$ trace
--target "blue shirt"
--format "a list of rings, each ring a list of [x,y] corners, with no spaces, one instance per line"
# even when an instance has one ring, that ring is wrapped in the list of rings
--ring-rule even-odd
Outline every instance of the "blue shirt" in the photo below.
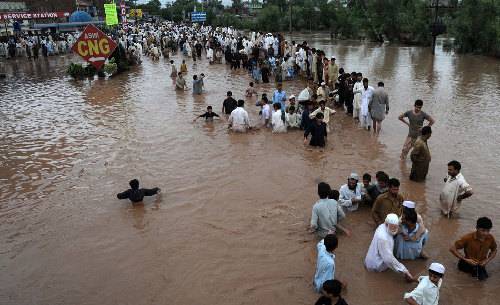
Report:
[[[282,91],[275,90],[273,94],[272,100],[273,104],[280,103],[281,105],[281,110],[285,111],[286,103],[286,92],[282,90]]]
[[[321,240],[317,245],[317,249],[318,253],[316,270],[314,278],[314,288],[316,292],[320,293],[324,282],[328,280],[333,280],[335,271],[335,255],[326,251],[326,248],[324,244],[324,240]]]

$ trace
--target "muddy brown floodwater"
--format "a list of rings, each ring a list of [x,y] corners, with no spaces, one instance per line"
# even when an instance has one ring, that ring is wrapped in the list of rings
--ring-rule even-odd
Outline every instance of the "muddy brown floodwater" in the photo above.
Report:
[[[500,281],[500,256],[489,265],[490,279],[480,283],[457,271],[454,257],[447,251],[453,240],[474,229],[476,217],[487,215],[494,220],[493,235],[500,241],[499,169],[500,115],[500,61],[491,58],[439,52],[433,58],[428,48],[332,41],[319,35],[299,35],[296,40],[306,40],[334,55],[347,71],[361,71],[374,83],[383,80],[389,93],[391,109],[379,138],[357,128],[351,119],[340,113],[333,120],[333,133],[324,152],[305,149],[300,131],[277,135],[261,130],[242,135],[228,133],[225,121],[208,124],[191,120],[211,104],[218,113],[227,90],[232,90],[240,99],[250,79],[244,71],[231,72],[227,65],[208,65],[206,59],[194,63],[188,58],[188,84],[194,72],[207,74],[206,92],[203,96],[174,92],[167,61],[152,62],[145,58],[143,65],[112,79],[75,82],[64,73],[73,57],[41,58],[35,63],[22,59],[2,62],[8,77],[0,82],[0,304],[176,304],[312,304],[317,298],[311,287],[315,264],[315,241],[307,230],[312,205],[317,200],[316,184],[325,180],[338,189],[352,170],[360,174],[382,170],[402,180],[401,190],[407,198],[416,201],[430,230],[430,240],[426,248],[432,260],[444,263],[447,269],[441,293],[441,304],[498,304]],[[402,294],[415,287],[391,272],[377,274],[364,271],[363,260],[373,233],[368,209],[349,214],[346,224],[353,232],[351,239],[341,235],[337,255],[337,277],[349,283],[345,296],[350,304],[402,304]],[[400,113],[411,108],[416,97],[425,100],[424,109],[437,119],[430,145],[432,161],[427,181],[421,184],[408,181],[410,162],[401,163],[397,160],[408,129],[396,119]],[[448,160],[461,160],[464,175],[475,190],[474,196],[466,200],[457,219],[447,220],[439,216],[438,199]],[[143,206],[133,207],[128,202],[117,200],[115,194],[127,188],[129,179],[138,177],[143,185],[162,187],[161,197],[149,197]],[[429,260],[406,263],[414,274],[424,274]],[[285,92],[298,94],[303,87],[302,81],[285,82]],[[254,123],[258,121],[258,109],[248,100],[246,106]],[[257,91],[271,93],[273,84],[258,84]],[[182,55],[173,57],[179,66]]]

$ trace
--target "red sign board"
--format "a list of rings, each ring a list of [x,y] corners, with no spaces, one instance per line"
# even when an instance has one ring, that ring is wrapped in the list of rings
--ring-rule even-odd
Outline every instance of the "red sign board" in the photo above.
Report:
[[[120,3],[121,15],[123,27],[126,27],[127,23],[126,10],[126,6],[124,1],[123,1]]]
[[[69,17],[71,13],[67,12],[8,12],[6,13],[0,13],[0,20],[20,20],[41,19],[62,18]]]
[[[99,70],[104,63],[107,58],[111,55],[117,46],[115,42],[104,33],[92,24],[88,24],[82,33],[72,47],[73,51],[78,54],[91,64],[98,70]]]

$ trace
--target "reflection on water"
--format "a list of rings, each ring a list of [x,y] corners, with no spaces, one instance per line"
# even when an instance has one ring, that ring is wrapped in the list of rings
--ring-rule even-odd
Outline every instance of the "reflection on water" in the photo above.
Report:
[[[316,300],[310,285],[315,263],[314,239],[306,232],[311,207],[316,199],[316,183],[326,181],[338,188],[353,170],[360,174],[382,170],[402,180],[401,190],[407,198],[415,200],[431,231],[428,252],[432,258],[445,263],[448,269],[442,292],[442,303],[493,304],[499,282],[495,274],[500,265],[496,259],[490,267],[493,275],[486,283],[477,284],[454,269],[454,261],[447,249],[452,240],[473,229],[477,216],[488,215],[496,221],[499,215],[496,199],[500,132],[498,126],[500,91],[500,63],[493,58],[439,52],[434,58],[426,48],[333,41],[316,34],[293,36],[296,41],[306,40],[337,58],[337,62],[348,71],[361,71],[373,85],[382,80],[390,96],[390,113],[384,123],[381,135],[376,137],[359,129],[351,119],[339,111],[334,118],[328,146],[323,152],[303,147],[300,130],[277,136],[261,128],[244,135],[228,133],[226,118],[211,123],[191,121],[211,104],[218,114],[227,91],[232,90],[236,99],[241,98],[250,79],[244,71],[230,71],[226,65],[208,65],[205,60],[193,63],[188,59],[188,85],[194,74],[205,73],[206,93],[201,96],[175,91],[167,61],[152,62],[148,60],[128,73],[111,78],[77,82],[65,75],[65,69],[74,58],[70,56],[28,62],[24,60],[8,61],[3,65],[8,78],[0,81],[0,219],[1,266],[0,295],[5,304],[81,304],[113,304],[136,303],[190,304],[202,299],[211,304],[275,304],[279,302],[302,305]],[[398,304],[403,292],[413,288],[392,273],[367,274],[361,263],[373,233],[368,208],[350,215],[347,224],[355,232],[351,239],[341,237],[337,256],[338,276],[350,284],[345,297],[352,303]],[[399,163],[398,158],[407,130],[396,116],[410,108],[417,97],[424,100],[424,110],[438,119],[429,143],[433,158],[427,182],[419,184],[407,180],[410,163]],[[464,174],[476,193],[464,203],[459,219],[449,221],[440,217],[437,199],[446,171],[446,164],[451,158],[462,161]],[[115,198],[131,178],[138,178],[145,187],[160,186],[163,191],[161,197],[147,199],[143,205],[135,206]],[[284,84],[286,93],[298,94],[304,85],[300,80]],[[253,101],[246,101],[252,124],[258,123],[258,110]],[[425,272],[427,261],[408,262],[413,273]],[[257,84],[258,93],[272,93],[273,84]],[[382,296],[373,294],[382,288],[392,293]],[[179,66],[182,57],[178,55],[173,58]]]

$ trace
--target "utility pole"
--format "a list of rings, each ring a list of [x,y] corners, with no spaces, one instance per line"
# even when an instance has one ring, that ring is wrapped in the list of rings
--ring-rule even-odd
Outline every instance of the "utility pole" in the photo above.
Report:
[[[292,33],[292,0],[289,0],[289,33]]]
[[[435,55],[435,51],[437,36],[438,35],[436,30],[435,29],[436,26],[438,22],[438,16],[439,4],[439,0],[435,0],[435,5],[434,3],[435,11],[435,15],[433,27],[432,36],[432,54]]]

